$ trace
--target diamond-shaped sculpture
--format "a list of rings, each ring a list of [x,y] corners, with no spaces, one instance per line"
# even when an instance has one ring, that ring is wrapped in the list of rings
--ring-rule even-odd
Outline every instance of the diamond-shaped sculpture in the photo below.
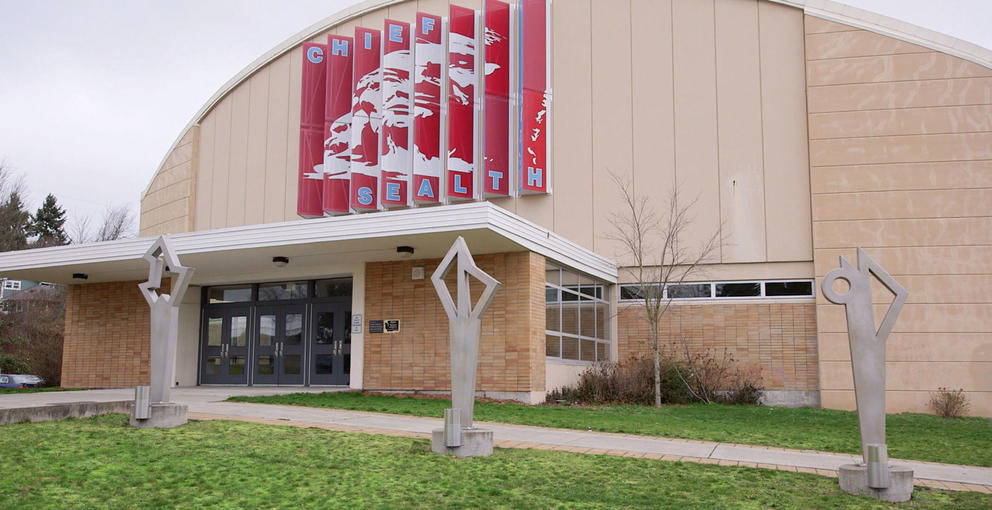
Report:
[[[149,398],[151,402],[168,402],[175,362],[178,333],[178,312],[193,273],[193,268],[182,266],[167,237],[163,235],[158,238],[142,257],[149,263],[148,281],[139,284],[139,289],[150,307],[150,359],[151,385]],[[163,275],[171,275],[171,290],[169,294],[159,294]]]
[[[463,238],[459,236],[432,275],[431,280],[449,319],[449,337],[451,357],[451,387],[453,408],[460,410],[460,424],[462,428],[472,428],[476,374],[481,322],[481,317],[490,305],[495,293],[500,285],[498,281],[477,267]],[[470,284],[470,276],[484,284],[485,288],[478,302],[473,305],[471,301]],[[452,297],[444,280],[447,275],[454,268],[457,277],[456,302]]]

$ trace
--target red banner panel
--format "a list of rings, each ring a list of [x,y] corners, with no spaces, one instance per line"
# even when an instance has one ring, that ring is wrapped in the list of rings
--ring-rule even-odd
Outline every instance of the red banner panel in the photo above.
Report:
[[[548,122],[551,99],[547,78],[549,61],[548,54],[547,5],[546,0],[521,0],[522,20],[521,82],[522,86],[521,123],[521,164],[519,180],[519,189],[522,194],[535,193],[546,193],[550,190],[549,182],[550,174],[547,155]]]
[[[509,196],[509,137],[510,45],[509,41],[510,21],[510,4],[497,0],[486,0],[485,6],[484,61],[485,78],[484,85],[484,110],[483,171],[482,175],[483,191],[487,196]]]
[[[323,171],[323,137],[325,106],[326,76],[326,46],[306,42],[303,46],[304,57],[302,69],[299,168],[297,213],[303,217],[318,217],[323,215],[322,205]]]
[[[444,59],[442,40],[442,21],[440,17],[418,12],[415,33],[414,117],[413,122],[414,133],[413,186],[413,199],[415,203],[437,203],[441,199],[440,180],[442,172],[441,133],[442,70]]]
[[[351,207],[357,211],[371,211],[378,210],[379,204],[378,189],[380,173],[379,156],[379,137],[382,124],[381,57],[380,49],[381,35],[379,31],[359,27],[355,29],[352,110],[351,145]]]
[[[471,199],[475,197],[475,142],[476,138],[475,119],[475,90],[477,78],[476,74],[475,13],[472,9],[451,5],[448,47],[449,65],[448,117],[448,153],[447,194],[449,198],[464,199]]]
[[[380,196],[380,202],[385,208],[408,206],[408,190],[412,164],[412,159],[410,150],[412,93],[411,71],[412,67],[411,54],[411,28],[409,23],[387,19],[384,23],[382,69],[382,90],[383,100],[382,115],[381,170],[382,174]]]
[[[344,36],[330,35],[328,39],[326,59],[327,63],[327,74],[326,85],[327,89],[324,122],[324,176],[322,198],[322,206],[324,213],[330,215],[345,214],[350,212],[349,201],[350,168],[351,152],[351,125],[353,49],[353,38]]]

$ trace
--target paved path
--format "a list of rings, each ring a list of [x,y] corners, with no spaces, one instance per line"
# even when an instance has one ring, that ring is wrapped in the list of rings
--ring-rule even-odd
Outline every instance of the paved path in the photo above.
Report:
[[[613,455],[803,472],[835,477],[839,465],[860,461],[860,457],[840,454],[700,441],[670,439],[633,435],[478,422],[482,426],[493,429],[497,447],[544,449],[591,454]],[[308,391],[313,392],[328,391],[328,388],[260,388],[200,387],[173,390],[172,400],[189,405],[190,419],[226,419],[287,426],[310,427],[408,437],[429,437],[431,430],[442,426],[442,419],[293,406],[224,402],[230,395],[261,395]],[[893,459],[895,463],[913,468],[916,485],[954,490],[968,490],[992,494],[992,468],[965,466]],[[0,408],[32,406],[63,402],[123,400],[133,398],[133,390],[93,390],[89,391],[0,395]]]

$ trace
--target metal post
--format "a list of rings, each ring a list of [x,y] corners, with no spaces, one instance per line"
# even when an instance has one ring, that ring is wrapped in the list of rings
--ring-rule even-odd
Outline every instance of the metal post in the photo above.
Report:
[[[134,418],[138,420],[145,420],[151,417],[150,386],[135,386]]]
[[[460,419],[461,415],[460,410],[456,408],[444,409],[444,442],[447,447],[455,447],[462,446],[463,442],[462,437],[462,432]]]

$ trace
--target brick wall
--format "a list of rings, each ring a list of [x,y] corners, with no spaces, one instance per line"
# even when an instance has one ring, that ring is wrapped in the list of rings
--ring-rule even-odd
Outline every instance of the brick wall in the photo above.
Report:
[[[429,278],[441,260],[415,260],[410,261],[370,263],[366,265],[366,320],[397,319],[401,320],[401,332],[392,334],[365,334],[364,388],[374,390],[450,390],[448,320]],[[525,252],[474,256],[479,267],[502,283],[482,321],[476,390],[489,391],[543,391],[545,374],[544,361],[544,258],[536,254]],[[411,275],[413,267],[424,267],[425,279],[413,280]],[[482,285],[472,285],[473,302],[478,299]],[[453,278],[449,278],[449,287],[454,296]]]
[[[791,303],[753,304],[674,304],[665,315],[660,326],[662,345],[669,346],[685,337],[691,349],[697,352],[708,349],[715,355],[731,354],[745,368],[760,374],[763,387],[767,390],[818,390],[816,319],[815,304]],[[649,356],[651,352],[648,342],[649,328],[642,306],[621,307],[618,317],[618,335],[619,359],[623,360],[631,356]]]
[[[66,302],[65,325],[62,371],[62,386],[68,388],[120,388],[149,384],[149,359],[150,343],[149,308],[136,285],[140,282],[114,282],[68,286]],[[163,282],[167,293],[168,282]]]

